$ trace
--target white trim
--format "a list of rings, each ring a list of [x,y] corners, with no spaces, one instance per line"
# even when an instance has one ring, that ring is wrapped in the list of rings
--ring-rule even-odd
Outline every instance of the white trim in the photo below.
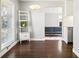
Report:
[[[69,43],[65,40],[62,40],[67,44]]]
[[[6,47],[10,46],[14,41],[15,43],[15,40],[10,40],[12,41],[8,41],[2,44],[1,47],[2,47],[1,50],[2,50]]]
[[[63,40],[62,37],[45,37],[45,40]]]
[[[62,39],[67,45],[68,43],[65,39]]]
[[[14,46],[19,42],[17,41],[14,42],[14,43],[7,48],[3,49],[0,53],[0,57],[1,57],[6,53]]]
[[[79,53],[73,48],[73,53],[77,55],[77,57],[79,57]]]
[[[45,41],[45,38],[39,39],[35,38],[31,38],[31,41]]]

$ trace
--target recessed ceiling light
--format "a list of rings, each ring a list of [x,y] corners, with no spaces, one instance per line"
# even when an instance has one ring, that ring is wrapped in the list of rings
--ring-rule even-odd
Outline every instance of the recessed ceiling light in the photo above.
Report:
[[[30,9],[37,10],[35,9],[40,9],[40,5],[32,5],[31,4]]]

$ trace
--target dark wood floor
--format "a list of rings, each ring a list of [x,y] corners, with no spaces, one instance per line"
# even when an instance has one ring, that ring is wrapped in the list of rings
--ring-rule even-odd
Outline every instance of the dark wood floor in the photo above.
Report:
[[[72,44],[70,44],[66,45],[65,42],[56,40],[51,40],[53,41],[49,40],[51,41],[44,41],[46,42],[38,41],[33,41],[29,43],[30,42],[24,42],[20,45],[19,43],[15,46],[7,53],[1,58],[76,58],[77,57],[72,51]]]

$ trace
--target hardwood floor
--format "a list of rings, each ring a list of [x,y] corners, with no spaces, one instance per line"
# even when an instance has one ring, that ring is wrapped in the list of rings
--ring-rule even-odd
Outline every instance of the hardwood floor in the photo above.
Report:
[[[72,44],[70,44],[66,45],[65,42],[64,43],[61,39],[60,41],[58,40],[51,40],[47,41],[33,41],[29,43],[30,42],[22,42],[21,46],[19,43],[15,46],[7,53],[1,58],[76,58],[77,57],[72,51]]]

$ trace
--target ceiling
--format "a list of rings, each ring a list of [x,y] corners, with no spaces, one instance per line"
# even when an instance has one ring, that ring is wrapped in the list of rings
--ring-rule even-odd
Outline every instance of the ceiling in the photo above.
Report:
[[[63,7],[64,5],[64,0],[19,0],[20,5],[21,9],[27,9],[25,10],[29,9],[29,6],[34,5],[40,5],[42,9],[44,8],[57,7]]]

